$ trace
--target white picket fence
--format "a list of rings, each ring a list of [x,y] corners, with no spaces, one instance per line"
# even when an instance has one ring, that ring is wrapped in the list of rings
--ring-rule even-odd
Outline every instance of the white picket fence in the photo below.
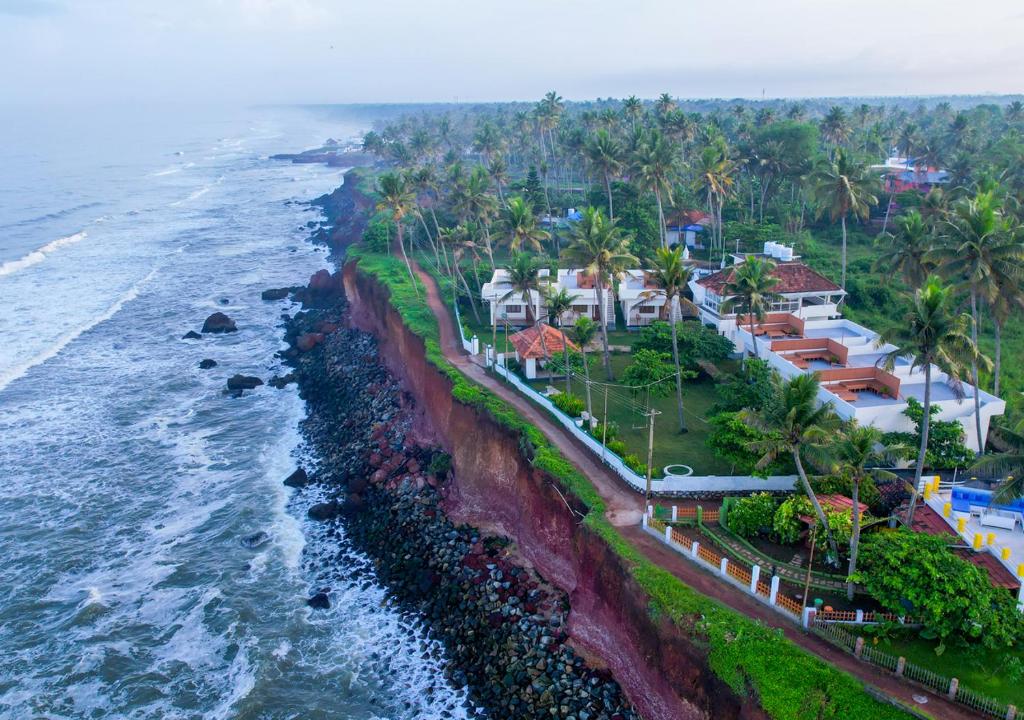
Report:
[[[666,474],[663,478],[652,480],[652,492],[659,494],[713,492],[736,493],[760,491],[792,491],[797,476],[771,476],[764,478],[751,476],[685,475]],[[556,419],[605,464],[636,490],[644,491],[646,487],[646,478],[639,475],[627,466],[619,456],[606,448],[596,439],[586,432],[571,418],[555,406],[550,400],[539,393],[499,362],[493,366],[494,371],[533,401],[550,412]]]
[[[469,339],[466,338],[462,323],[460,313],[457,302],[454,305],[454,311],[462,345],[465,351],[471,355],[478,355],[480,352],[480,345],[479,338],[475,335]]]

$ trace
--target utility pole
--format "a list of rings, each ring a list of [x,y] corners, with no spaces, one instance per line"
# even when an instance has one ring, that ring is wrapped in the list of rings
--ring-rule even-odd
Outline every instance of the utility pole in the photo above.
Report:
[[[608,420],[607,412],[608,402],[608,385],[605,383],[603,419],[602,436],[602,461],[605,461],[606,451],[606,444]],[[588,382],[587,389],[588,393],[590,392],[589,381]]]
[[[811,546],[805,583],[802,606],[806,608],[809,594],[809,589],[812,573],[817,525],[817,521],[815,521],[812,529],[811,538]]]
[[[648,410],[649,424],[649,443],[647,459],[646,489],[645,494],[645,501],[649,504],[651,496],[652,476],[653,451],[654,429],[654,417],[661,412],[652,408]]]

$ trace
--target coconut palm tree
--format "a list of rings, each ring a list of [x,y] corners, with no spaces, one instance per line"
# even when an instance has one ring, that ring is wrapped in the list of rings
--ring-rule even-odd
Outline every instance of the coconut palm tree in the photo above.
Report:
[[[733,268],[727,281],[723,288],[722,293],[727,299],[722,308],[723,312],[731,312],[736,309],[743,309],[747,314],[755,358],[759,358],[759,354],[755,332],[755,321],[762,322],[770,305],[780,297],[774,290],[781,281],[773,274],[776,264],[771,259],[752,257]]]
[[[496,301],[496,305],[507,301],[518,296],[525,306],[527,324],[536,325],[540,322],[539,303],[542,298],[545,287],[539,275],[540,265],[535,257],[525,252],[515,252],[511,257],[509,262],[504,268],[508,276],[508,282],[510,289]],[[492,325],[492,347],[496,347],[497,313],[494,313]],[[543,334],[541,334],[542,345],[543,347]],[[536,302],[533,297],[539,298]]]
[[[563,358],[565,378],[565,391],[568,395],[571,391],[571,377],[567,336],[564,330],[562,318],[564,314],[570,311],[577,296],[569,293],[566,289],[560,287],[557,291],[545,290],[544,296],[549,322],[557,327],[561,335],[563,343]]]
[[[927,257],[933,246],[933,236],[922,215],[916,210],[911,210],[896,220],[895,233],[883,233],[876,238],[875,245],[878,254],[874,263],[876,272],[889,273],[894,270],[898,271],[910,288],[919,288],[935,266]]]
[[[851,131],[848,119],[845,112],[841,106],[832,106],[822,120],[821,125],[821,135],[832,148],[834,153],[838,153],[838,148],[846,142],[849,138]]]
[[[729,156],[728,148],[723,139],[719,138],[703,149],[698,157],[697,165],[694,170],[696,190],[704,195],[713,224],[712,250],[721,249],[724,257],[724,245],[722,221],[722,208],[735,183],[736,164]]]
[[[401,254],[406,265],[415,294],[419,299],[419,290],[404,243],[404,221],[407,215],[414,212],[416,204],[415,194],[402,173],[384,173],[378,180],[378,189],[381,199],[377,206],[377,210],[389,212],[392,220],[396,225],[397,239]]]
[[[642,189],[654,192],[658,209],[659,231],[662,247],[667,248],[667,231],[663,206],[663,198],[672,203],[672,190],[678,171],[678,147],[657,131],[651,131],[639,147],[633,160],[634,176],[637,183]]]
[[[896,455],[895,448],[884,446],[882,432],[874,426],[860,426],[854,420],[838,437],[831,442],[829,452],[832,458],[832,472],[849,481],[851,486],[852,520],[849,554],[848,576],[853,576],[856,570],[861,528],[859,505],[860,491],[863,485],[872,481],[882,481],[895,479],[896,475],[879,467],[891,461]],[[854,582],[847,581],[847,597],[852,601],[854,594]]]
[[[503,213],[502,221],[504,228],[508,235],[510,249],[514,252],[519,252],[525,244],[539,253],[542,249],[542,243],[550,238],[550,233],[540,228],[530,204],[521,197],[514,197],[509,199],[508,203]]]
[[[498,192],[499,202],[501,206],[505,206],[505,199],[503,190],[509,179],[508,170],[508,165],[504,157],[500,155],[496,155],[490,159],[488,166],[488,172]]]
[[[997,272],[993,278],[995,289],[993,296],[989,303],[994,329],[993,378],[993,394],[998,397],[1001,389],[1001,363],[1003,330],[1010,317],[1024,312],[1024,288],[1022,288],[1019,275],[1012,277],[1008,276],[1002,272]]]
[[[993,498],[994,502],[1003,503],[1024,497],[1024,435],[1019,427],[1014,430],[1004,428],[1000,430],[1000,437],[1008,447],[1007,451],[979,457],[971,467],[970,471],[983,470],[1001,474],[1006,478],[997,488]]]
[[[455,212],[463,222],[474,221],[478,223],[483,231],[486,251],[492,268],[495,267],[492,244],[490,237],[490,225],[497,213],[497,204],[495,199],[490,193],[490,176],[484,166],[477,166],[468,176],[462,175],[453,181],[452,204]]]
[[[942,284],[939,278],[932,276],[914,294],[901,320],[881,333],[877,344],[894,344],[896,348],[884,356],[881,362],[883,368],[891,372],[900,358],[909,357],[912,363],[911,370],[921,370],[924,374],[923,416],[921,424],[921,437],[915,469],[914,485],[907,517],[908,525],[912,519],[918,496],[917,490],[920,483],[926,456],[931,414],[931,387],[933,366],[946,374],[953,388],[958,388],[966,368],[975,362],[988,362],[979,352],[969,333],[970,316],[956,311],[956,299],[952,289]]]
[[[608,342],[605,291],[611,291],[613,279],[621,273],[627,265],[637,263],[637,259],[629,251],[631,238],[618,228],[615,220],[606,220],[599,209],[588,207],[583,211],[581,219],[573,226],[571,243],[563,252],[564,258],[574,267],[578,267],[595,278],[595,289],[599,312],[604,368],[609,381],[613,379]]]
[[[685,421],[682,391],[682,375],[677,336],[677,320],[675,316],[676,303],[690,303],[682,296],[692,276],[692,267],[684,264],[682,256],[682,248],[677,246],[673,249],[659,248],[655,252],[652,269],[647,275],[648,280],[655,286],[656,290],[644,292],[645,296],[662,296],[669,311],[669,322],[671,329],[673,359],[675,368],[677,408],[680,434],[687,432]]]
[[[813,194],[821,205],[819,215],[828,212],[832,222],[840,221],[842,229],[841,274],[841,286],[845,291],[847,268],[847,216],[852,215],[866,221],[872,206],[877,205],[878,201],[875,191],[878,180],[867,167],[851,161],[846,153],[838,149],[834,161],[815,172],[812,177]]]
[[[1021,279],[1021,264],[1024,259],[1024,245],[1012,239],[994,191],[978,192],[973,198],[966,198],[955,204],[951,217],[939,227],[946,241],[929,253],[929,258],[951,282],[967,291],[970,299],[971,317],[971,338],[974,345],[978,344],[980,303],[993,301],[998,287],[994,277],[998,275],[1013,279]],[[973,395],[979,456],[984,453],[985,439],[981,435],[978,365],[974,360],[971,367],[971,376],[975,391]]]
[[[591,166],[603,179],[608,200],[609,219],[614,219],[614,215],[611,180],[620,174],[624,166],[624,150],[617,140],[605,129],[599,129],[586,145],[586,153]]]
[[[640,99],[634,95],[627,98],[623,101],[622,107],[623,113],[629,120],[631,124],[631,130],[635,133],[637,129],[637,122],[643,114],[643,105]]]
[[[589,364],[586,347],[592,340],[597,331],[597,327],[591,318],[584,316],[580,316],[576,320],[571,331],[573,340],[580,348],[583,358],[584,373],[586,388],[586,395],[587,411],[589,416],[593,417],[593,411],[591,397],[591,392],[589,370]]]
[[[475,254],[476,249],[468,229],[463,224],[452,228],[440,228],[438,238],[439,244],[445,251],[446,259],[448,249],[451,248],[452,258],[450,270],[456,294],[457,295],[460,284],[465,294],[469,299],[472,311],[477,322],[481,322],[480,314],[477,307],[475,294],[470,289],[461,268],[462,260],[467,250]]]
[[[813,507],[819,522],[824,527],[833,558],[838,559],[838,547],[824,511],[809,481],[803,462],[804,452],[816,454],[818,446],[830,440],[840,423],[830,404],[818,404],[819,373],[803,373],[785,381],[777,374],[773,375],[774,394],[778,401],[768,403],[759,411],[744,410],[740,417],[764,433],[764,439],[750,444],[750,449],[760,455],[758,467],[765,468],[778,458],[788,454],[792,457],[802,486]]]

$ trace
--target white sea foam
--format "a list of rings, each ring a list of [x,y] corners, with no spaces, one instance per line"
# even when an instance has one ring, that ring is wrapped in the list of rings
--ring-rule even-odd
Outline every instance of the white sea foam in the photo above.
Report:
[[[169,167],[160,171],[155,172],[150,175],[153,177],[160,177],[175,174],[189,168],[194,167],[195,163],[192,162],[182,164]]]
[[[53,358],[65,347],[81,335],[99,324],[108,320],[116,314],[127,303],[135,299],[144,286],[157,274],[158,269],[154,268],[143,278],[137,282],[119,297],[101,314],[62,334],[48,347],[28,360],[21,363],[0,373],[0,392],[12,382],[21,377],[32,368]]]
[[[44,245],[16,260],[9,261],[0,265],[0,276],[9,275],[44,261],[48,255],[60,249],[74,244],[86,238],[87,234],[84,230],[74,234],[54,240]]]

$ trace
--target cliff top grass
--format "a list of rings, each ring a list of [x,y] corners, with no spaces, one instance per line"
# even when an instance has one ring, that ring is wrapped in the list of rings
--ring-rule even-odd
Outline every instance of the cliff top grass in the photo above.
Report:
[[[621,557],[640,587],[649,595],[651,614],[668,618],[706,647],[710,668],[740,696],[753,695],[770,717],[776,720],[820,720],[832,718],[856,718],[860,720],[906,720],[908,713],[874,698],[857,679],[799,648],[778,630],[751,619],[699,593],[647,559],[606,520],[604,503],[594,486],[540,432],[497,396],[468,379],[442,355],[437,319],[421,298],[426,293],[419,278],[420,298],[416,294],[406,268],[398,257],[370,252],[357,244],[348,250],[348,259],[357,263],[358,271],[376,279],[389,290],[391,303],[407,327],[424,341],[427,359],[452,382],[452,395],[463,403],[487,412],[495,421],[517,434],[522,448],[534,465],[556,479],[588,509],[584,523]]]

